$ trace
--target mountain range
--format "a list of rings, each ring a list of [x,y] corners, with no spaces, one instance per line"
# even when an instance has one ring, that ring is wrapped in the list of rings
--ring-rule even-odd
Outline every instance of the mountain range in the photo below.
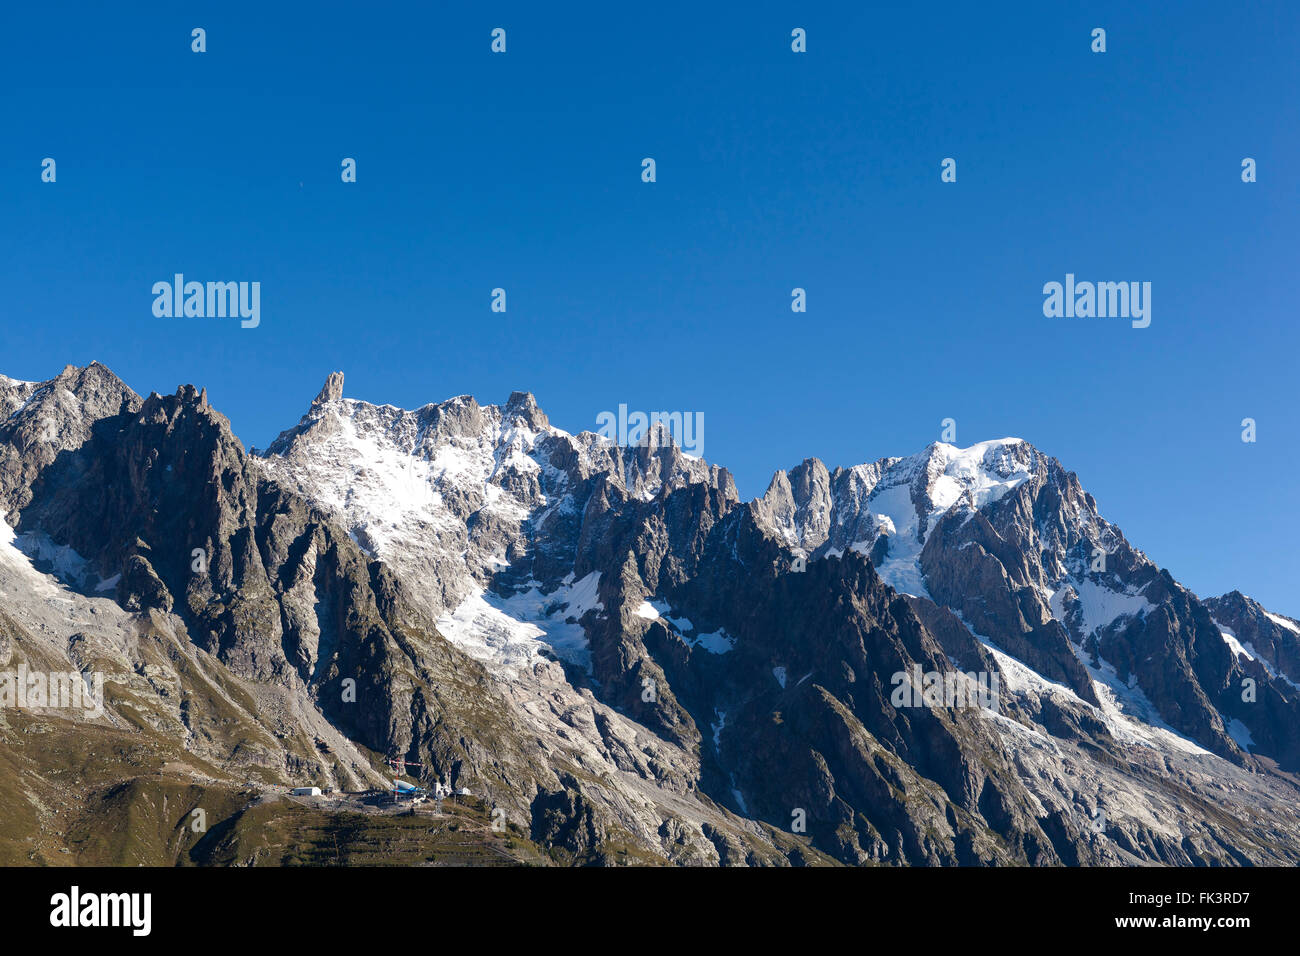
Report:
[[[508,863],[722,865],[1251,865],[1300,863],[1300,624],[1238,592],[1202,599],[1130,543],[1066,466],[1023,440],[1006,438],[960,448],[937,441],[916,453],[833,470],[814,457],[775,475],[761,498],[743,502],[727,469],[684,453],[662,427],[631,447],[554,427],[531,394],[518,391],[498,406],[462,396],[409,411],[343,397],[344,375],[332,373],[302,418],[264,450],[246,449],[200,388],[142,397],[97,362],[42,382],[0,381],[0,671],[102,673],[106,700],[97,716],[52,706],[0,707],[0,863],[203,864],[314,862],[326,837],[370,862],[480,862],[479,850]],[[409,761],[411,777],[468,791],[457,848],[405,846],[387,818],[305,808],[269,797],[300,785],[350,793],[392,786],[388,758]],[[977,683],[994,691],[992,704],[953,703],[942,691]]]

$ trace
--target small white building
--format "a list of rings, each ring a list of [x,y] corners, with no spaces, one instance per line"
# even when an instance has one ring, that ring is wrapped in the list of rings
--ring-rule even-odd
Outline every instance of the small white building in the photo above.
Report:
[[[291,790],[291,795],[298,796],[322,796],[322,790],[318,787],[300,787]]]

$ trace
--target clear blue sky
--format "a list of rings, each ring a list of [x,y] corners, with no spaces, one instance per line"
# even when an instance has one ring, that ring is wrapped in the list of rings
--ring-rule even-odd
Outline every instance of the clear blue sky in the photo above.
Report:
[[[330,370],[345,370],[348,396],[410,407],[468,392],[487,404],[530,389],[560,428],[595,428],[597,413],[619,406],[704,412],[706,457],[731,468],[745,496],[761,493],[774,470],[816,455],[832,466],[918,451],[954,416],[960,445],[1015,434],[1071,467],[1135,544],[1204,596],[1239,587],[1281,612],[1300,616],[1296,373],[1300,178],[1298,33],[1295,3],[816,4],[673,5],[418,4],[305,4],[10,4],[0,28],[0,372],[34,380],[98,358],[141,393],[201,384],[247,444],[263,446],[298,419]],[[150,286],[178,271],[193,279],[261,281],[262,326],[242,331],[234,320],[154,319]],[[1153,324],[1141,331],[1118,319],[1044,319],[1042,285],[1069,272],[1087,279],[1152,281]],[[940,183],[940,159],[958,159],[958,183]],[[808,314],[791,314],[792,287],[808,289]],[[489,311],[490,289],[507,288],[508,313]],[[342,157],[358,159],[358,183],[340,182]],[[190,29],[206,28],[208,53],[190,53]],[[491,54],[489,31],[507,29],[508,53]],[[807,29],[808,53],[790,52],[791,28]],[[1258,183],[1239,181],[1244,156],[1258,160]],[[39,182],[43,157],[57,159],[57,183]],[[1106,28],[1108,52],[1090,52],[1090,30]],[[640,182],[644,156],[657,159],[658,183]],[[1258,443],[1239,440],[1245,416],[1258,420]]]

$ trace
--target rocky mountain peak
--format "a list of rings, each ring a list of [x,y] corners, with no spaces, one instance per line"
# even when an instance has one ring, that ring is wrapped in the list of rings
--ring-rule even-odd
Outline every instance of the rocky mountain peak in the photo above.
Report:
[[[532,393],[523,391],[513,391],[510,396],[504,408],[504,418],[510,422],[521,420],[531,429],[535,431],[544,431],[550,428],[549,419],[541,409]]]
[[[336,371],[329,374],[322,388],[311,404],[312,409],[324,404],[338,401],[342,398],[344,375],[343,371]]]
[[[779,470],[773,477],[765,494],[754,503],[755,516],[759,523],[776,530],[789,546],[812,549],[824,542],[829,534],[835,504],[830,474],[819,458],[809,458],[788,472]]]
[[[0,409],[8,412],[0,422],[0,511],[15,510],[30,499],[30,482],[62,452],[78,448],[87,441],[96,422],[107,417],[140,409],[141,398],[105,366],[95,362],[83,367],[68,364],[55,378],[39,383],[15,382],[7,388],[0,384]]]

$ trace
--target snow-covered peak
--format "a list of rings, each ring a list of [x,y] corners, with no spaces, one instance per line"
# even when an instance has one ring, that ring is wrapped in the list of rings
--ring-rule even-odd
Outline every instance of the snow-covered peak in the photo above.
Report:
[[[872,555],[882,578],[900,592],[928,597],[919,555],[932,528],[950,509],[978,509],[998,500],[1030,477],[1033,448],[1016,438],[978,443],[965,449],[935,441],[918,454],[884,463],[878,479],[865,499],[865,510],[849,523],[852,531],[838,548]]]
[[[1038,461],[1038,454],[1032,446],[1017,437],[981,442],[965,448],[935,441],[919,454],[897,462],[886,471],[881,484],[911,483],[915,489],[916,505],[936,517],[964,498],[976,509],[998,500],[1030,477]]]
[[[851,549],[869,554],[881,536],[889,537],[892,560],[880,569],[890,583],[909,593],[925,593],[917,571],[893,574],[905,556],[910,569],[933,525],[953,507],[980,508],[998,500],[1032,477],[1042,456],[1023,439],[1004,438],[962,448],[936,441],[911,457],[892,457],[828,473],[820,461],[811,458],[789,472],[778,472],[763,497],[754,503],[759,517],[791,547],[808,554],[823,546],[832,554]]]
[[[570,571],[587,499],[602,476],[630,497],[651,500],[664,489],[701,481],[719,485],[730,476],[661,442],[623,448],[588,431],[575,436],[551,425],[532,393],[517,391],[502,405],[481,405],[471,396],[459,396],[411,410],[342,397],[343,373],[333,373],[297,427],[283,433],[258,460],[272,478],[300,492],[339,520],[366,552],[388,564],[418,592],[414,599],[435,619],[484,588],[507,594],[532,587],[553,588]],[[534,566],[534,542],[543,541],[548,554],[544,570]]]

